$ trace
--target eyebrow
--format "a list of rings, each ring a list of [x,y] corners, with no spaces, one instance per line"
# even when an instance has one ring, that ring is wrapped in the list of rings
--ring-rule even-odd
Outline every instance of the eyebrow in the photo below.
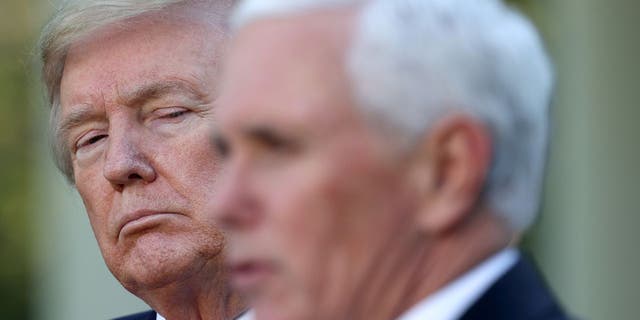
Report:
[[[129,93],[125,93],[121,98],[123,105],[132,106],[138,106],[150,100],[159,99],[171,93],[178,93],[185,94],[190,98],[199,101],[205,100],[206,95],[187,82],[180,80],[167,80],[145,84],[133,90]],[[103,116],[103,112],[94,110],[90,105],[81,105],[71,112],[62,119],[58,132],[58,139],[66,140],[71,130],[76,127],[89,121],[98,119]]]
[[[101,118],[103,113],[95,110],[88,105],[81,105],[83,106],[76,107],[76,109],[64,117],[62,120],[58,130],[57,131],[57,139],[60,141],[66,141],[69,134],[72,129],[80,125],[89,121],[94,120]]]
[[[124,105],[133,106],[138,106],[150,100],[159,99],[171,93],[177,93],[186,94],[189,98],[197,100],[204,100],[207,95],[188,82],[181,80],[168,80],[166,81],[155,82],[143,85],[133,90],[129,93],[123,94],[121,100]]]

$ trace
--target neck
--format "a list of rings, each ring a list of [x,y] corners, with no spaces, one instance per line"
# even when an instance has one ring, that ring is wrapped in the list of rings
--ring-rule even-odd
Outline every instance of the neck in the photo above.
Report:
[[[439,290],[500,250],[508,246],[511,238],[510,233],[502,220],[486,212],[479,212],[459,227],[436,236],[408,235],[404,240],[405,246],[400,250],[387,251],[386,256],[381,260],[374,277],[368,279],[367,290],[360,290],[359,303],[354,303],[359,307],[351,310],[348,319],[370,319],[375,320],[394,319],[420,301]]]
[[[246,309],[238,294],[234,293],[230,287],[227,274],[220,265],[207,268],[211,270],[202,270],[192,277],[162,287],[135,293],[160,314],[168,320],[180,320],[184,319],[197,320],[209,320],[232,319]]]

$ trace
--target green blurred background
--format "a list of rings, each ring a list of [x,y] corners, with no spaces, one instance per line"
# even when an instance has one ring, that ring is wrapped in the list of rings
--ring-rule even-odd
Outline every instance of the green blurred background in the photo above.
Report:
[[[525,237],[524,246],[534,257],[561,300],[574,314],[586,319],[637,319],[640,256],[635,235],[640,222],[640,197],[636,165],[640,163],[639,126],[635,124],[640,115],[636,104],[640,99],[639,73],[640,39],[638,35],[640,2],[629,0],[513,0],[540,28],[557,67],[558,83],[554,114],[554,132],[542,214],[536,227]],[[74,191],[54,169],[47,147],[47,110],[44,106],[34,48],[38,32],[57,1],[33,0],[1,0],[0,5],[0,319],[104,319],[147,308],[143,303],[120,287],[104,266],[81,203]]]

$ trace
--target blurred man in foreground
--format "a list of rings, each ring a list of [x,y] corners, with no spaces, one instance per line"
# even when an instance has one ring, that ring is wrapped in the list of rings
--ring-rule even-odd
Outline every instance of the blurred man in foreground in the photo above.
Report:
[[[229,55],[222,83],[217,144],[223,159],[224,171],[215,201],[217,218],[228,231],[228,258],[234,286],[247,296],[258,320],[353,319],[566,319],[563,312],[532,267],[510,244],[534,220],[543,176],[547,138],[548,105],[552,88],[552,69],[534,27],[521,16],[498,1],[480,0],[311,1],[295,2],[257,0],[244,2],[232,20],[237,30]]]
[[[211,141],[213,103],[217,96],[218,63],[227,41],[225,22],[233,1],[229,0],[194,1],[164,0],[147,1],[137,0],[67,1],[42,33],[43,73],[49,96],[55,154],[58,166],[76,187],[84,202],[94,232],[107,266],[125,288],[146,302],[155,310],[132,316],[126,319],[234,319],[245,309],[239,297],[231,290],[223,263],[224,239],[210,215],[209,201],[218,164]]]

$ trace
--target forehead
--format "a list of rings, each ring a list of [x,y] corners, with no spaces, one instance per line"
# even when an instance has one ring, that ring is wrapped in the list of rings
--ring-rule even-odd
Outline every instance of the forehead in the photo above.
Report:
[[[339,110],[344,110],[353,108],[349,92],[348,80],[344,70],[345,57],[351,30],[351,12],[343,10],[322,12],[289,17],[260,20],[243,27],[234,38],[225,66],[220,103],[222,107],[219,112],[221,124],[231,126],[254,121],[268,120],[272,121],[291,120],[325,119]]]
[[[217,63],[225,37],[223,30],[213,25],[187,19],[185,15],[172,18],[165,16],[145,16],[136,18],[123,24],[114,24],[99,29],[72,45],[69,50],[61,83],[61,102],[64,110],[64,105],[83,103],[99,97],[107,99],[111,92],[133,90],[142,83],[151,82],[158,78],[195,82],[203,82],[213,77],[217,68]]]

